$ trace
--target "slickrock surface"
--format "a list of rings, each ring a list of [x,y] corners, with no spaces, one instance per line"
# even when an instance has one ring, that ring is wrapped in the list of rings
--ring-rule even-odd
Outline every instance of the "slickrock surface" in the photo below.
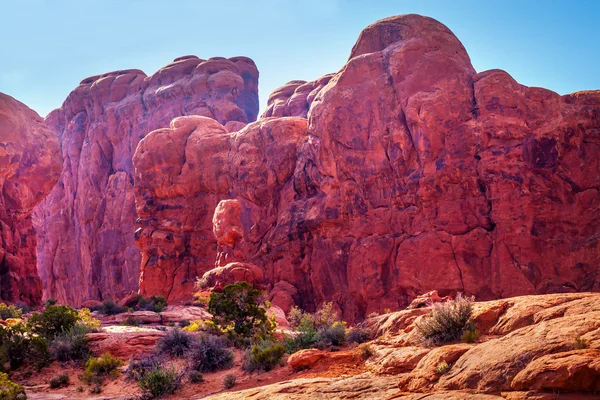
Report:
[[[7,95],[0,93],[0,300],[16,303],[38,304],[42,297],[42,283],[37,274],[36,265],[36,236],[32,221],[32,210],[51,190],[56,183],[61,170],[61,162],[59,144],[53,134],[44,124],[39,115],[22,103]]]
[[[347,321],[359,321],[372,312],[402,308],[418,295],[436,289],[441,297],[461,291],[482,300],[538,293],[600,290],[600,90],[562,96],[545,89],[524,87],[500,69],[476,73],[462,44],[447,27],[430,18],[407,14],[382,20],[363,30],[345,66],[310,100],[295,102],[308,92],[303,82],[291,82],[272,95],[265,118],[232,134],[213,119],[190,117],[173,120],[171,127],[149,133],[135,152],[135,193],[140,220],[137,241],[142,251],[141,291],[176,298],[189,296],[194,278],[229,260],[262,268],[272,302],[287,311],[294,303],[311,311],[324,301],[332,301]],[[213,232],[213,217],[220,200],[238,200],[240,223],[234,240],[218,244]],[[309,118],[267,118],[271,116],[305,115]]]
[[[253,61],[246,57],[200,59],[194,55],[179,58],[150,76],[139,70],[116,71],[85,79],[67,98],[61,107],[48,115],[46,122],[56,135],[62,146],[63,172],[56,187],[35,212],[38,235],[39,273],[44,283],[45,295],[73,305],[89,300],[121,297],[132,290],[138,291],[140,254],[134,240],[136,214],[133,193],[133,166],[131,160],[139,141],[151,130],[168,125],[173,118],[184,115],[201,115],[215,119],[233,131],[256,119],[258,111],[258,72]]]

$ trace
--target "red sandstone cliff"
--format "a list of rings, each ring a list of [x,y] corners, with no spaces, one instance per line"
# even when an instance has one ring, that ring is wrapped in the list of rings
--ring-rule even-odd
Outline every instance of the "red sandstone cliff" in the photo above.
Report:
[[[53,134],[44,124],[42,119],[31,109],[9,96],[0,93],[0,257],[0,300],[16,303],[38,304],[42,297],[42,283],[36,272],[36,237],[32,222],[32,210],[51,190],[57,181],[61,170],[61,164],[59,144]]]
[[[266,118],[231,134],[214,120],[192,117],[176,119],[169,128],[152,132],[141,142],[135,156],[135,193],[141,228],[136,239],[142,250],[142,292],[159,293],[175,298],[189,295],[194,277],[210,269],[216,258],[216,241],[212,231],[212,215],[220,200],[232,198],[240,202],[241,237],[233,241],[233,247],[220,252],[219,266],[225,254],[231,261],[251,263],[264,271],[264,283],[273,289],[270,297],[285,308],[294,303],[310,309],[324,301],[333,300],[346,320],[356,320],[374,311],[406,305],[411,298],[435,288],[442,294],[459,291],[475,295],[480,300],[534,293],[600,290],[600,91],[561,96],[549,90],[522,86],[500,69],[476,73],[462,44],[445,25],[426,17],[408,15],[381,20],[363,30],[346,64],[309,103],[308,124],[304,118]],[[292,110],[294,89],[272,96],[266,116],[303,115]]]
[[[200,59],[194,56],[180,57],[149,77],[139,70],[117,71],[85,79],[68,97],[62,106],[48,115],[46,122],[56,134],[62,146],[63,172],[55,189],[37,208],[35,213],[38,232],[39,273],[44,283],[45,295],[76,306],[85,300],[118,297],[138,288],[140,255],[134,241],[135,221],[136,217],[133,193],[133,167],[131,159],[138,143],[149,131],[167,125],[173,118],[184,115],[201,115],[215,119],[233,131],[256,119],[258,111],[258,72],[253,61],[246,57]]]

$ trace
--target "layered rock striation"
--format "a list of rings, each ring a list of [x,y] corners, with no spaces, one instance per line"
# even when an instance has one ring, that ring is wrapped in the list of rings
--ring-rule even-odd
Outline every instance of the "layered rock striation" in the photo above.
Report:
[[[245,57],[200,59],[194,55],[179,58],[150,76],[139,70],[116,71],[84,79],[68,97],[61,107],[48,115],[46,122],[60,140],[63,159],[63,172],[55,189],[37,208],[35,213],[38,236],[39,273],[44,283],[45,295],[76,306],[87,300],[119,297],[138,289],[139,279],[140,253],[134,240],[136,214],[134,202],[132,157],[139,141],[151,130],[167,125],[174,118],[184,115],[201,115],[215,120],[234,132],[255,119],[258,113],[258,72],[253,61]]]
[[[179,298],[190,294],[194,278],[210,270],[217,259],[217,241],[212,230],[214,211],[221,200],[239,200],[242,237],[225,253],[236,257],[231,261],[247,263],[264,270],[263,284],[271,289],[271,298],[284,309],[295,303],[312,311],[324,301],[333,301],[348,322],[358,320],[374,311],[403,307],[420,294],[436,289],[441,296],[462,291],[482,300],[534,293],[590,291],[600,290],[600,90],[561,96],[549,90],[522,86],[500,69],[476,73],[462,44],[448,28],[433,19],[412,14],[383,19],[363,30],[345,66],[317,92],[304,119],[291,100],[303,84],[273,96],[265,118],[232,134],[212,118],[190,117],[175,119],[169,128],[151,132],[140,144],[135,156],[135,192],[140,229],[136,238],[142,250],[142,292]],[[280,115],[301,115],[293,118],[271,118]]]
[[[61,171],[61,161],[59,144],[52,132],[46,127],[38,114],[10,96],[0,93],[0,273],[0,300],[31,305],[40,304],[42,297],[42,283],[36,271],[36,236],[32,221],[32,210],[51,190],[56,183]]]

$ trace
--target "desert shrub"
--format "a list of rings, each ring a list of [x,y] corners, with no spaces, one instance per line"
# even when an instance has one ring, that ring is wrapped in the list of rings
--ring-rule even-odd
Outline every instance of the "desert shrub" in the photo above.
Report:
[[[274,328],[267,317],[263,299],[263,292],[253,287],[250,283],[244,282],[237,283],[225,286],[222,293],[211,293],[208,310],[213,316],[213,320],[216,326],[225,331],[229,332],[234,336],[249,337],[254,336],[263,338],[267,336],[272,332]]]
[[[589,341],[586,340],[578,336],[574,339],[573,348],[577,350],[580,350],[589,348]]]
[[[80,385],[78,387],[77,385],[76,391],[81,393],[84,392],[84,387]]]
[[[183,320],[179,321],[177,325],[181,328],[184,328],[190,325],[190,321],[186,320]]]
[[[32,331],[52,341],[57,336],[74,328],[76,323],[79,321],[78,312],[74,309],[68,306],[62,305],[53,305],[46,307],[43,313],[35,313],[28,319],[27,323]]]
[[[118,314],[123,313],[127,311],[126,307],[119,306],[115,301],[111,299],[108,299],[103,301],[103,305],[102,306],[99,310],[99,312],[105,315],[109,316]]]
[[[320,330],[327,329],[333,326],[339,319],[339,315],[333,309],[333,302],[327,302],[322,304],[321,308],[313,315],[313,322],[315,329]]]
[[[225,338],[208,335],[204,335],[194,342],[189,353],[190,364],[192,369],[201,372],[212,372],[227,369],[233,367],[234,355],[227,347],[227,343]]]
[[[56,305],[58,303],[57,299],[51,298],[50,298],[45,301],[44,306],[46,308]]]
[[[50,350],[52,357],[58,361],[64,362],[78,360],[85,360],[90,356],[91,352],[86,335],[87,331],[86,326],[77,324],[74,328],[57,336],[50,344]]]
[[[365,360],[371,357],[374,353],[371,347],[367,344],[363,344],[359,346],[359,353],[362,359]]]
[[[99,357],[95,357],[89,358],[85,365],[85,370],[82,379],[85,383],[101,385],[105,377],[110,376],[116,377],[119,373],[118,368],[122,365],[122,361],[114,357],[109,353],[105,353]]]
[[[271,370],[281,363],[282,358],[286,351],[285,347],[278,343],[268,342],[262,342],[264,343],[254,345],[245,353],[242,368],[245,372],[263,371],[267,372]]]
[[[203,321],[192,321],[186,326],[182,328],[182,330],[190,333],[194,332],[201,331],[211,334],[216,335],[222,334],[222,332],[215,324],[212,320],[207,320]]]
[[[9,380],[8,375],[5,373],[0,372],[0,399],[5,400],[26,400],[27,398],[23,387]]]
[[[180,387],[181,376],[179,375],[174,367],[166,368],[157,367],[148,372],[138,380],[138,385],[142,391],[146,398],[157,398],[167,394],[172,394]]]
[[[433,304],[431,314],[423,319],[421,322],[416,324],[417,329],[424,341],[437,345],[451,342],[459,340],[467,327],[472,314],[472,298],[464,297],[459,293],[455,300]]]
[[[225,376],[223,380],[223,386],[225,389],[229,389],[233,388],[236,384],[237,383],[237,379],[236,375],[232,374],[229,374]]]
[[[151,296],[150,298],[146,298],[140,295],[139,294],[137,302],[133,307],[134,310],[142,310],[151,311],[159,313],[163,310],[167,303],[163,296]]]
[[[288,313],[287,318],[289,324],[291,328],[298,328],[300,325],[302,320],[305,315],[305,313],[297,306],[293,306]]]
[[[461,336],[461,341],[465,343],[472,343],[476,342],[479,338],[479,332],[478,330],[473,323],[468,323]]]
[[[191,347],[195,339],[189,334],[176,327],[175,329],[171,330],[163,337],[158,341],[157,346],[159,353],[169,355],[173,357],[181,357],[187,354]]]
[[[443,361],[439,363],[438,363],[435,370],[436,374],[441,375],[445,374],[446,373],[450,370],[451,367],[447,362]]]
[[[133,317],[133,316],[129,316],[123,321],[122,321],[121,325],[126,326],[131,326],[136,327],[140,325],[140,321]]]
[[[148,373],[156,369],[160,368],[162,364],[162,360],[157,356],[153,355],[143,357],[138,360],[130,360],[128,367],[126,371],[127,378],[132,379],[137,381],[142,378]]]
[[[188,378],[190,382],[190,383],[195,384],[202,383],[204,382],[204,378],[202,374],[198,371],[193,370],[188,373]]]
[[[70,381],[69,376],[65,374],[61,374],[61,375],[56,376],[50,380],[49,384],[50,388],[57,389],[55,388],[65,387],[69,385]]]
[[[210,299],[207,297],[200,295],[202,294],[197,293],[193,296],[194,298],[194,302],[192,303],[196,306],[201,307],[207,307]]]
[[[78,317],[79,323],[85,326],[88,332],[97,332],[100,330],[101,324],[100,320],[92,317],[90,309],[86,308],[82,308],[78,313]]]
[[[37,334],[31,331],[30,327],[20,322],[6,326],[0,326],[0,371],[5,364],[11,369],[16,369],[25,364],[35,365],[40,368],[48,364],[50,358],[48,348],[48,340],[44,337]]]
[[[13,305],[8,305],[4,303],[0,303],[0,318],[1,320],[5,320],[11,318],[19,319],[22,315],[22,310],[19,308]]]
[[[346,341],[346,337],[345,324],[341,322],[334,322],[332,326],[324,328],[319,331],[319,338],[321,342],[327,345],[339,346]]]
[[[299,350],[304,349],[314,348],[320,340],[320,337],[317,331],[312,328],[303,330],[292,336],[286,336],[284,340],[284,345],[288,354],[291,354]]]
[[[355,343],[360,344],[365,342],[369,340],[371,336],[369,331],[365,329],[358,327],[354,327],[349,333],[347,337],[348,344],[349,343]]]

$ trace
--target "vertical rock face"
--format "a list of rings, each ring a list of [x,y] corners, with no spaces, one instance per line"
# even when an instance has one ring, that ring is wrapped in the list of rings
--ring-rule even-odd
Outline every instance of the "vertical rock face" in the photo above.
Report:
[[[301,82],[291,82],[271,96],[265,119],[232,134],[212,119],[175,119],[170,128],[150,133],[139,146],[134,159],[136,168],[135,189],[141,228],[138,240],[143,253],[141,287],[148,293],[188,296],[194,275],[199,276],[228,253],[235,256],[233,261],[261,267],[274,304],[286,308],[295,303],[312,310],[324,301],[334,301],[347,321],[357,320],[374,311],[405,306],[419,294],[437,289],[441,297],[459,291],[475,295],[479,300],[535,293],[600,290],[600,90],[563,96],[544,89],[521,86],[505,72],[497,70],[476,73],[462,44],[447,27],[432,19],[412,14],[384,19],[363,30],[345,66],[300,107],[293,107],[295,94],[306,93]],[[236,239],[217,259],[212,217],[216,206],[225,198],[239,201],[242,239]],[[307,106],[308,126],[303,118],[266,118],[302,114]]]
[[[85,300],[118,297],[138,288],[140,255],[134,241],[135,221],[136,217],[133,192],[133,167],[131,159],[139,141],[151,130],[167,125],[173,118],[184,115],[200,115],[213,118],[233,131],[256,119],[258,111],[258,72],[253,61],[246,57],[200,59],[194,56],[180,57],[149,77],[139,70],[117,71],[85,79],[68,97],[61,108],[50,113],[46,121],[62,144],[63,172],[55,189],[36,209],[35,213],[38,236],[39,273],[44,283],[45,295],[76,306]]]
[[[56,183],[61,170],[60,151],[58,141],[35,112],[11,97],[0,93],[0,275],[0,299],[14,303],[39,304],[42,297],[42,284],[36,270],[36,237],[32,222],[32,210],[51,190]]]

